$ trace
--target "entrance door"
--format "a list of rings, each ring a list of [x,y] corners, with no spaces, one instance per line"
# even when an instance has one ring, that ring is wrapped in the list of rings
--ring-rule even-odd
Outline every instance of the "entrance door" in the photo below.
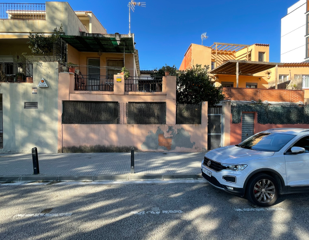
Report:
[[[309,169],[309,136],[306,136],[301,139],[294,144],[293,147],[301,147],[307,150],[303,153],[297,154],[293,154],[290,149],[286,152],[285,156],[286,166],[287,180],[287,184],[292,187],[294,187],[309,186],[309,173],[308,175]]]
[[[242,116],[242,141],[243,141],[253,135],[254,135],[254,113],[244,113]]]
[[[94,90],[98,91],[100,86],[100,59],[88,59],[88,67],[87,86],[87,90]]]
[[[108,60],[107,63],[108,68],[107,69],[107,79],[113,79],[115,75],[121,72],[122,68],[123,66],[124,68],[124,61],[122,60]]]
[[[212,107],[214,108],[209,108],[208,121],[208,150],[210,150],[221,147],[222,145],[222,107]]]

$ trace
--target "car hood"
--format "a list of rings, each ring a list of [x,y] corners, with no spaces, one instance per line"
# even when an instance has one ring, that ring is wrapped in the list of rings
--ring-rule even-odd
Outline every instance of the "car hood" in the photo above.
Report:
[[[241,148],[236,146],[226,146],[228,147],[218,148],[210,151],[205,154],[206,157],[217,162],[224,163],[228,163],[239,164],[245,162],[249,160],[267,157],[274,155],[274,152],[259,151]]]

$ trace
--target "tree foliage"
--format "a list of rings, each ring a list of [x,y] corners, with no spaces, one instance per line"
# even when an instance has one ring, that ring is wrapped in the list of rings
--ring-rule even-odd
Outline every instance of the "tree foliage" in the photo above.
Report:
[[[203,101],[207,101],[209,106],[213,106],[223,100],[224,100],[224,96],[222,93],[222,87],[218,88],[214,86],[209,77],[207,73],[208,67],[201,68],[201,65],[196,65],[191,69],[178,73],[177,84],[177,92],[176,90],[177,103],[193,104],[197,104]]]
[[[176,76],[177,74],[177,69],[175,65],[171,66],[173,67],[167,65],[166,63],[164,67],[163,65],[160,69],[155,69],[155,73],[151,74],[151,77],[158,79],[161,79],[164,75],[165,77],[165,71],[169,72],[169,75],[172,76]]]
[[[52,56],[53,55],[59,59],[57,59],[60,63],[63,59],[63,57],[61,53],[62,49],[61,40],[60,36],[64,34],[63,28],[62,25],[58,28],[56,27],[51,35],[44,35],[44,33],[29,33],[28,40],[29,47],[31,51],[34,55],[48,56]]]

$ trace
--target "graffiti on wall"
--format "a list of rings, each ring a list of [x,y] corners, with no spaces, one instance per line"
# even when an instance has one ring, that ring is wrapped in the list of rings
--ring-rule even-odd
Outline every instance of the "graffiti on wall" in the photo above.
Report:
[[[174,150],[177,148],[175,147],[193,149],[194,145],[195,147],[195,142],[191,142],[191,134],[182,128],[176,129],[173,127],[168,127],[168,129],[165,135],[163,130],[159,127],[158,127],[156,132],[150,131],[146,138],[141,147],[142,150]]]

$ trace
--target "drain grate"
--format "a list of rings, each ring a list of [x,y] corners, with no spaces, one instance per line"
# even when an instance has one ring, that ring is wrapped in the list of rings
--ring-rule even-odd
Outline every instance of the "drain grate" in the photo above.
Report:
[[[49,208],[45,209],[42,211],[40,212],[43,213],[49,213],[54,209],[52,208]]]

